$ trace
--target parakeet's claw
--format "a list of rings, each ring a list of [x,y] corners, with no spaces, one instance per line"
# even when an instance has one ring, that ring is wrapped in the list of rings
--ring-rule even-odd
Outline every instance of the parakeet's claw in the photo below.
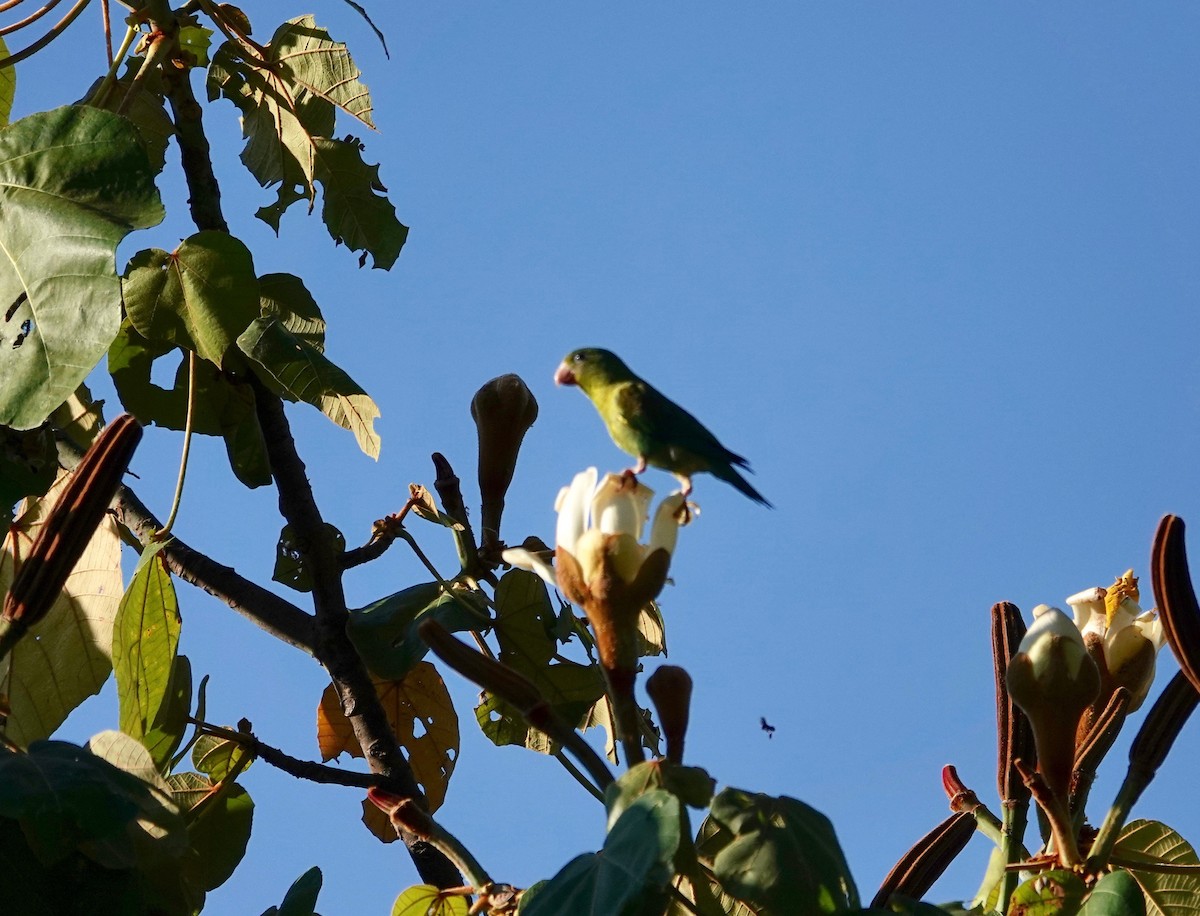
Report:
[[[682,527],[690,523],[694,518],[700,514],[699,505],[685,500],[676,511],[673,517],[678,525]]]

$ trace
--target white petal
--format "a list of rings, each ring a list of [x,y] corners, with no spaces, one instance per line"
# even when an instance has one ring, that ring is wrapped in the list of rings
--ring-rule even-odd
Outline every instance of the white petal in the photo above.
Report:
[[[648,553],[657,549],[665,549],[669,554],[674,552],[680,525],[678,520],[680,511],[685,503],[685,498],[681,492],[675,492],[663,500],[655,514],[654,521],[651,529],[648,547]]]
[[[1035,669],[1046,670],[1049,665],[1054,664],[1054,658],[1065,658],[1070,669],[1069,676],[1073,678],[1077,675],[1079,667],[1087,657],[1081,633],[1070,618],[1060,610],[1046,605],[1040,605],[1033,610],[1035,620],[1020,643],[1018,651],[1028,655]],[[1074,647],[1074,651],[1055,649],[1056,641],[1061,647],[1064,642]]]
[[[1082,633],[1096,614],[1104,615],[1104,597],[1106,592],[1103,588],[1095,587],[1077,593],[1066,599],[1066,603],[1071,607],[1074,613],[1074,622]],[[1102,627],[1099,632],[1102,636],[1104,631]]]
[[[640,538],[652,493],[650,489],[624,476],[609,473],[599,485],[592,503],[592,525],[607,534],[628,534],[636,540]]]
[[[1160,650],[1165,642],[1165,635],[1161,619],[1154,609],[1142,613],[1135,619],[1134,624],[1140,629],[1142,636],[1154,644],[1156,651]]]
[[[523,548],[511,548],[503,551],[501,556],[503,560],[515,567],[534,572],[546,582],[552,586],[557,587],[557,584],[553,567],[538,556]]]
[[[587,528],[587,519],[588,508],[595,486],[598,473],[594,466],[576,474],[565,493],[561,493],[558,502],[558,516],[556,530],[556,545],[562,547],[573,555],[579,538]]]
[[[576,546],[577,550],[573,555],[579,564],[581,573],[586,584],[591,585],[597,572],[602,565],[605,546],[605,536],[596,528],[589,528],[579,539]]]

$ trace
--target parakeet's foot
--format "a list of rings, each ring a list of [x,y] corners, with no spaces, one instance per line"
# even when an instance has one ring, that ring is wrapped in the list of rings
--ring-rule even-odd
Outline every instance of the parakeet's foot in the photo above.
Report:
[[[673,517],[677,524],[681,527],[685,526],[691,522],[694,518],[700,514],[700,507],[696,504],[685,500],[676,511]]]

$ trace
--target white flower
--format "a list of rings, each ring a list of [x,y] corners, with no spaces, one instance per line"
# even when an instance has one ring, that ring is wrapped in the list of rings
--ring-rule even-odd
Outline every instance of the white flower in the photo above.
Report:
[[[560,491],[555,505],[558,515],[556,530],[556,547],[560,557],[565,552],[576,561],[585,586],[590,590],[608,574],[613,574],[627,585],[636,580],[647,559],[659,551],[664,551],[667,562],[674,549],[679,527],[677,518],[684,504],[683,494],[675,493],[663,500],[656,511],[647,544],[641,542],[654,492],[635,478],[609,473],[597,484],[598,470],[592,467],[576,475],[571,484]],[[550,584],[562,587],[561,578],[544,559],[522,548],[514,548],[503,551],[504,562],[535,572]]]
[[[1106,693],[1120,686],[1127,687],[1133,696],[1129,711],[1136,710],[1145,699],[1154,678],[1156,658],[1165,641],[1162,623],[1155,610],[1143,611],[1137,602],[1140,596],[1134,572],[1130,569],[1108,589],[1098,587],[1079,592],[1066,600],[1074,611],[1075,623],[1087,644],[1096,646],[1093,652],[1104,659]]]

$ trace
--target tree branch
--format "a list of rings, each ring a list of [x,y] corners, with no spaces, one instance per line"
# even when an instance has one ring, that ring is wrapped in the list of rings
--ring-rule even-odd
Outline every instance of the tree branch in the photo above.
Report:
[[[315,655],[329,673],[343,709],[372,771],[384,774],[401,793],[425,807],[425,798],[399,745],[367,671],[345,632],[348,615],[342,581],[342,558],[327,530],[314,498],[303,461],[299,458],[281,399],[269,392],[257,379],[252,379],[257,411],[279,497],[280,512],[290,527],[312,577],[315,618]],[[403,839],[423,880],[440,888],[459,886],[463,881],[454,866],[434,846],[409,834]]]
[[[177,537],[173,537],[160,553],[173,574],[215,597],[271,635],[311,655],[314,651],[313,618],[293,604],[240,575],[233,568],[220,564],[205,554],[192,548]],[[120,523],[126,526],[143,545],[149,544],[154,533],[161,528],[161,523],[130,488],[122,484],[110,505]],[[57,443],[60,464],[68,468],[74,467],[82,459],[83,451],[70,441],[60,438]]]

